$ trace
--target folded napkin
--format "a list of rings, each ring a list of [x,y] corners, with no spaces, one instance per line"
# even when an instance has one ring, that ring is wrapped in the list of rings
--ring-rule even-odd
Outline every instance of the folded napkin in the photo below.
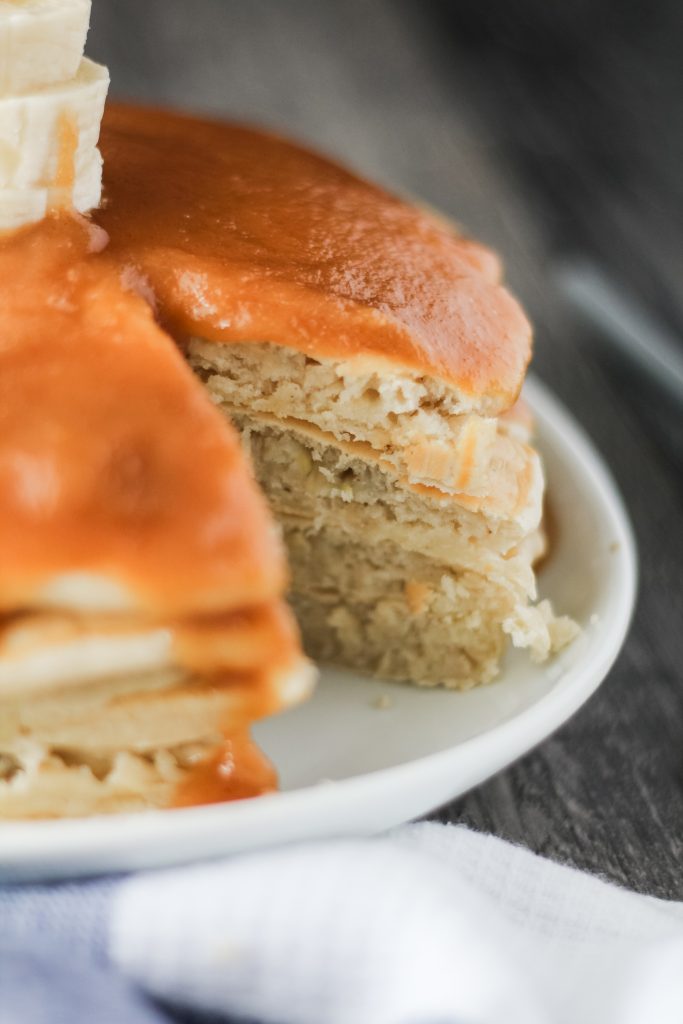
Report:
[[[196,866],[103,881],[0,889],[0,1024],[154,1024],[165,1021],[254,1021],[281,1024],[648,1024],[680,1024],[683,1020],[683,906],[635,895],[569,868],[556,865],[501,840],[457,827],[423,822],[376,839],[305,844]]]

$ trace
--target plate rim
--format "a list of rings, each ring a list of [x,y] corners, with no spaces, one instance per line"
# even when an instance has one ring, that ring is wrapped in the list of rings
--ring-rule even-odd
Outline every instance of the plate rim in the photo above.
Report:
[[[305,786],[281,793],[233,803],[49,821],[0,822],[0,880],[87,876],[104,872],[199,861],[231,852],[296,840],[296,829],[291,827],[299,818],[302,807],[329,820],[330,795],[340,807],[353,806],[360,793],[367,804],[406,782],[417,791],[442,775],[450,760],[471,766],[465,785],[455,787],[460,795],[501,771],[553,734],[586,702],[604,680],[624,644],[635,606],[638,579],[636,539],[623,500],[606,464],[585,431],[546,386],[531,374],[524,385],[524,396],[547,428],[568,438],[614,532],[619,548],[613,571],[621,575],[621,585],[610,606],[610,617],[598,658],[582,659],[565,670],[547,693],[510,718],[448,748],[395,765],[332,782]],[[271,840],[226,846],[219,841],[226,832],[251,824],[252,835],[288,818],[290,826]],[[173,839],[181,829],[195,836],[194,853],[150,857],[150,848]],[[356,835],[385,830],[380,817],[378,829],[340,826],[306,833],[309,838],[338,835]],[[476,769],[485,761],[488,748],[495,750],[495,768]],[[208,849],[197,849],[203,837]],[[418,814],[429,813],[425,807]]]

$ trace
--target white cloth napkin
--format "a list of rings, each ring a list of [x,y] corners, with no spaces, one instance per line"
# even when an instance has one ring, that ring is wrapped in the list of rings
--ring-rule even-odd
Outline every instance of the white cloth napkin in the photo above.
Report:
[[[133,878],[118,885],[112,898],[107,933],[108,957],[122,975],[169,1005],[282,1024],[683,1024],[683,906],[636,895],[569,868],[556,865],[501,840],[458,827],[427,823],[407,827],[379,839],[311,844]]]

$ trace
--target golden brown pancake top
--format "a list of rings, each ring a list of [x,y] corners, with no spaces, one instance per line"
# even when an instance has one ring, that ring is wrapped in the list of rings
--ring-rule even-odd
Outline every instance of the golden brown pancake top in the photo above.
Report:
[[[276,136],[249,128],[133,106],[108,104],[100,139],[104,158],[104,207],[94,217],[111,235],[111,251],[121,262],[145,273],[157,297],[161,319],[176,337],[195,335],[222,342],[272,341],[316,356],[344,360],[362,356],[389,361],[392,369],[415,371],[442,379],[466,394],[473,406],[494,414],[510,405],[519,391],[530,355],[530,327],[518,304],[498,282],[498,261],[487,249],[457,234],[449,225],[352,174],[332,162]]]

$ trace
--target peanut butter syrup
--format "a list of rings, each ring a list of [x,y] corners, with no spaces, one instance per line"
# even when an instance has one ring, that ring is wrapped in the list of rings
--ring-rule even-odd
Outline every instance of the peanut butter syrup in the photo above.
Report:
[[[510,405],[519,390],[530,354],[530,328],[517,302],[498,284],[499,264],[492,252],[456,233],[450,225],[364,181],[325,159],[274,135],[239,126],[138,107],[110,104],[105,112],[100,143],[104,158],[104,206],[94,217],[111,235],[111,251],[123,265],[132,265],[147,276],[158,299],[160,319],[178,339],[189,334],[221,342],[266,340],[334,359],[390,360],[392,366],[443,377],[493,412]]]

